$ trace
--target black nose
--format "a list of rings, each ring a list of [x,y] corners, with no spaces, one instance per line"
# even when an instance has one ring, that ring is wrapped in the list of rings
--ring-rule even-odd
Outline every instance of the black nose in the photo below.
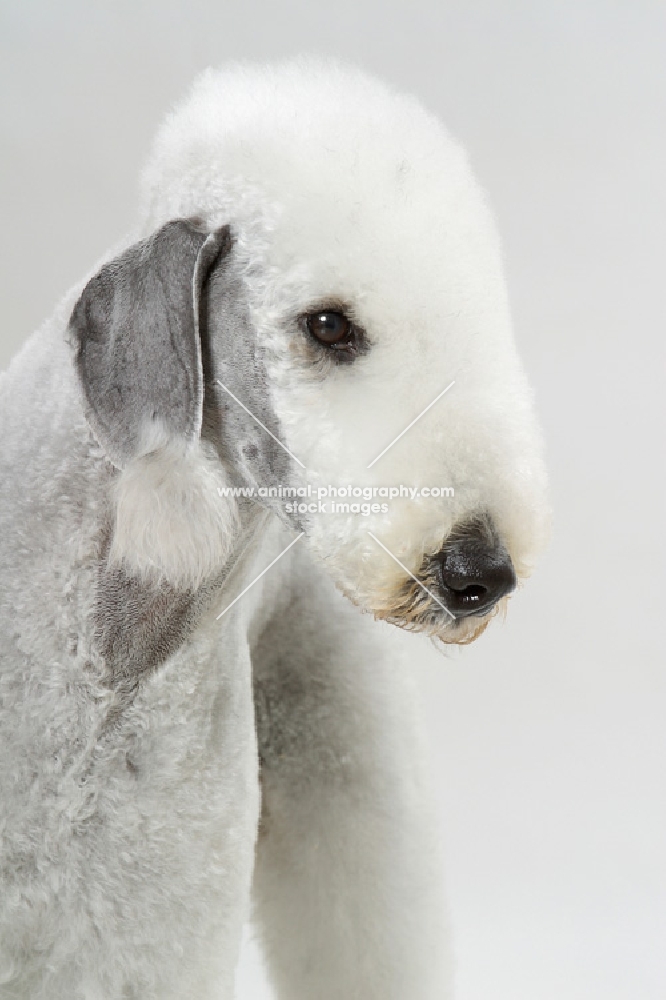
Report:
[[[454,530],[437,558],[440,564],[440,580],[444,604],[455,617],[486,614],[503,597],[514,589],[517,581],[510,557],[500,541],[489,519],[483,518]]]

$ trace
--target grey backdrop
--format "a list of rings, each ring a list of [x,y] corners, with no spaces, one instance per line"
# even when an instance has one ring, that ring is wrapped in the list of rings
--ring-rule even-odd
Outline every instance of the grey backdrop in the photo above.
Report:
[[[556,516],[552,546],[530,585],[514,599],[506,625],[494,624],[479,643],[445,660],[414,638],[414,666],[423,689],[436,770],[458,952],[458,1000],[662,1000],[666,994],[666,802],[664,716],[663,589],[662,464],[666,137],[666,7],[658,2],[393,2],[337,0],[335,4],[159,0],[92,3],[88,0],[2,0],[0,29],[2,318],[0,366],[8,359],[61,295],[132,222],[138,170],[159,117],[201,67],[237,57],[264,59],[311,49],[347,57],[418,94],[464,140],[496,208],[503,236],[518,339],[537,392],[547,438]],[[239,998],[269,998],[253,944],[248,941],[240,967]]]

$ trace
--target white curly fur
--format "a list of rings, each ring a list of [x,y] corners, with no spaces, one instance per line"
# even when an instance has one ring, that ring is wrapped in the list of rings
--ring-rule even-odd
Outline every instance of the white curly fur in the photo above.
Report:
[[[120,473],[113,491],[115,522],[109,557],[111,565],[121,564],[144,579],[158,582],[165,579],[175,587],[196,590],[207,579],[223,568],[232,550],[240,526],[236,502],[231,498],[221,503],[219,490],[229,486],[229,480],[211,446],[199,440],[194,446],[170,438],[163,427],[154,422],[144,428],[141,451]]]
[[[526,575],[544,542],[548,516],[540,438],[525,377],[513,344],[499,248],[492,217],[460,147],[422,106],[352,68],[301,58],[269,68],[240,67],[204,74],[159,132],[144,178],[144,209],[136,240],[175,218],[196,217],[206,229],[231,226],[234,258],[281,439],[306,468],[290,465],[291,484],[454,486],[456,496],[392,504],[388,513],[307,515],[302,539],[281,557],[295,536],[284,517],[219,498],[218,488],[233,481],[233,449],[175,441],[158,421],[146,427],[141,451],[119,472],[89,429],[66,328],[82,282],[26,346],[0,384],[0,1000],[229,1000],[254,870],[255,916],[278,995],[290,1000],[442,1000],[450,995],[451,966],[429,782],[403,638],[363,610],[385,618],[406,575],[368,533],[376,534],[412,573],[444,544],[454,525],[481,511],[491,517],[519,575]],[[367,333],[371,349],[349,366],[310,363],[297,316],[337,300]],[[366,466],[455,378],[455,387],[372,467]],[[465,638],[465,628],[440,619],[442,637]]]

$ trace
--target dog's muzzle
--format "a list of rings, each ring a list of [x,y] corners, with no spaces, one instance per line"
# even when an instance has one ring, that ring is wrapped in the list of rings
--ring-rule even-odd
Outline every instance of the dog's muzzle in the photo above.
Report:
[[[451,534],[436,560],[439,564],[438,581],[443,604],[457,618],[485,615],[516,586],[516,575],[509,555],[499,539],[489,519],[483,518],[459,527]]]

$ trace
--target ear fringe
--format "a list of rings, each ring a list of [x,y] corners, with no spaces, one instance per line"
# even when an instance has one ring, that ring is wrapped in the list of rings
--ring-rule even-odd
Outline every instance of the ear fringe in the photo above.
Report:
[[[144,445],[139,456],[131,461],[119,475],[114,489],[115,527],[109,558],[110,565],[123,565],[125,569],[151,583],[167,582],[178,589],[196,589],[208,578],[222,569],[230,554],[239,529],[239,516],[235,499],[222,496],[218,490],[229,486],[227,476],[212,446],[200,441],[193,445],[170,439],[158,425],[152,425],[144,436]]]

